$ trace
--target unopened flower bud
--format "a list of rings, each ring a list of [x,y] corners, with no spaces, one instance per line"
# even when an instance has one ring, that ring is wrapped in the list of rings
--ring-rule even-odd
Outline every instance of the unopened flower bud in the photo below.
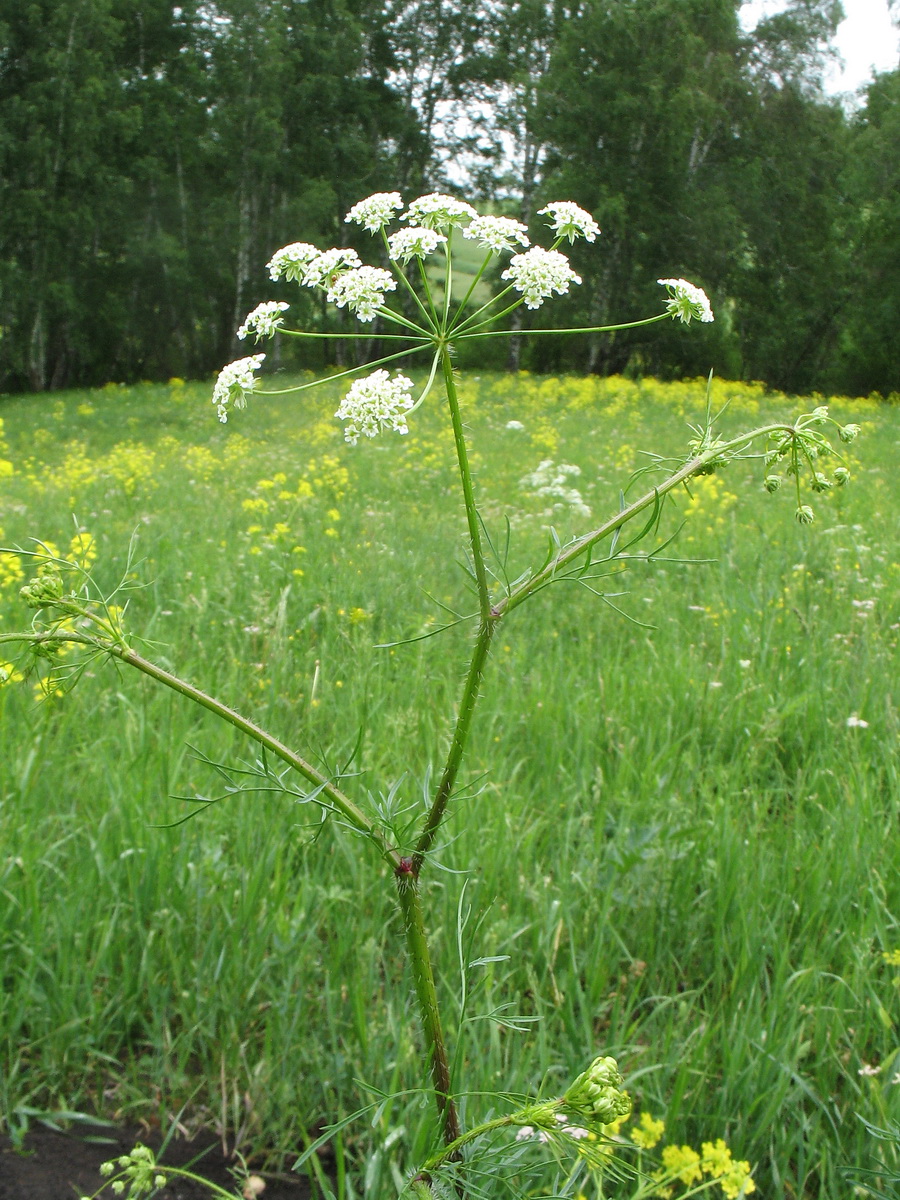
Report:
[[[845,443],[851,443],[858,435],[860,431],[860,426],[854,423],[850,423],[840,428],[839,433],[840,440]]]
[[[815,472],[812,482],[813,490],[820,493],[828,491],[834,486],[832,481],[828,479],[825,475],[820,472]]]
[[[824,425],[828,417],[828,405],[823,405],[817,407],[812,413],[813,423],[820,425]]]
[[[782,476],[775,474],[768,474],[764,480],[764,486],[766,491],[771,494],[777,491],[781,486],[783,481]]]
[[[564,1096],[565,1103],[576,1115],[580,1112],[603,1124],[608,1124],[631,1111],[631,1098],[619,1088],[623,1081],[615,1059],[608,1057],[599,1057],[573,1083]]]
[[[800,505],[795,512],[795,519],[802,525],[809,525],[815,520],[814,513],[811,507],[807,505]]]
[[[850,472],[846,467],[841,466],[834,469],[834,479],[837,486],[842,487],[846,485],[850,480],[851,477]]]
[[[61,599],[64,589],[62,577],[56,572],[49,572],[32,579],[20,591],[20,596],[29,607],[39,608],[53,603]]]
[[[165,1186],[166,1180],[164,1175],[159,1174],[154,1177],[153,1183],[155,1188],[161,1188]]]

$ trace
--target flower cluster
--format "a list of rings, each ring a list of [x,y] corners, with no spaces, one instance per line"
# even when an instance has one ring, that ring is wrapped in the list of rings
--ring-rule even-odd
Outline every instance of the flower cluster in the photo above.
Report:
[[[552,219],[551,226],[559,238],[566,237],[571,244],[577,237],[582,236],[589,242],[593,242],[600,233],[600,227],[588,212],[572,202],[565,201],[553,203],[540,210],[538,215],[549,215]]]
[[[668,278],[658,280],[658,283],[668,288],[667,311],[674,318],[679,319],[688,325],[693,318],[705,323],[713,322],[714,317],[709,300],[704,291],[685,280]]]
[[[377,233],[393,220],[394,214],[404,206],[400,193],[394,191],[386,193],[376,193],[352,206],[345,218],[346,223],[357,223],[370,232]]]
[[[755,1190],[755,1184],[750,1175],[749,1162],[734,1160],[730,1151],[723,1139],[717,1139],[716,1143],[704,1142],[702,1148],[701,1169],[718,1181],[727,1200],[737,1200],[737,1197],[747,1195]]]
[[[447,195],[439,193],[432,193],[418,198],[411,203],[401,219],[412,224],[423,226],[430,229],[437,229],[460,225],[477,217],[477,212],[471,205]]]
[[[265,358],[265,354],[257,354],[234,361],[220,370],[213,392],[212,401],[217,407],[218,418],[223,423],[227,421],[227,410],[229,402],[239,409],[246,407],[246,395],[257,389],[258,381],[254,374],[260,367]]]
[[[472,240],[477,239],[480,247],[488,249],[495,253],[512,250],[516,244],[527,248],[530,244],[526,226],[522,223],[506,217],[486,215],[487,216],[476,216],[463,231],[463,237]]]
[[[347,307],[362,321],[369,321],[373,320],[384,301],[384,293],[396,289],[397,283],[391,273],[385,269],[368,266],[361,266],[336,275],[331,280],[327,293],[327,299],[339,308]]]
[[[284,302],[270,301],[259,304],[245,319],[243,323],[237,331],[237,337],[241,340],[245,339],[249,333],[254,333],[257,343],[264,338],[271,337],[283,322],[283,314],[290,306]]]
[[[405,434],[409,431],[404,414],[414,405],[410,394],[413,385],[411,380],[399,373],[391,380],[386,370],[380,369],[369,376],[354,382],[335,414],[338,419],[345,421],[344,439],[352,445],[356,444],[360,436],[373,437],[379,432],[386,429]]]
[[[433,229],[417,226],[411,226],[395,233],[388,238],[391,259],[406,263],[413,257],[425,258],[435,252],[438,246],[447,242],[447,237]]]
[[[299,242],[284,247],[276,252],[267,265],[270,277],[274,281],[283,278],[296,281],[301,280],[309,263],[319,256],[320,251],[314,244]]]
[[[523,294],[526,307],[536,310],[553,292],[564,294],[568,292],[570,283],[582,283],[581,278],[572,270],[566,257],[559,252],[538,247],[533,247],[525,253],[514,255],[507,270],[502,273],[501,278],[511,281],[514,288]]]
[[[303,283],[310,287],[331,285],[342,272],[361,267],[361,261],[356,251],[351,248],[333,248],[320,253],[308,263],[303,276]]]
[[[129,1154],[103,1163],[100,1167],[100,1174],[107,1177],[117,1173],[118,1177],[111,1182],[111,1189],[115,1195],[122,1195],[128,1186],[127,1200],[136,1200],[145,1194],[153,1192],[165,1186],[166,1178],[159,1170],[152,1150],[138,1143]]]
[[[566,1108],[574,1116],[580,1116],[593,1123],[609,1124],[631,1112],[632,1104],[630,1097],[621,1088],[623,1081],[616,1060],[611,1057],[597,1057],[589,1068],[576,1078],[563,1097]]]

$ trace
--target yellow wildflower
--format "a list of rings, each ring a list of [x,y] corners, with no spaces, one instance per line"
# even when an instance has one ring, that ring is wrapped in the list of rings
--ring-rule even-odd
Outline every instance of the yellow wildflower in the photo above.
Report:
[[[644,1111],[641,1115],[640,1125],[631,1130],[631,1140],[640,1148],[649,1150],[657,1145],[665,1131],[665,1124],[663,1120],[654,1119],[649,1112]]]
[[[721,1137],[715,1143],[707,1142],[702,1143],[702,1166],[704,1171],[715,1178],[719,1178],[725,1175],[732,1167],[731,1151]]]
[[[746,1196],[755,1191],[757,1187],[750,1175],[750,1167],[748,1161],[733,1161],[729,1171],[719,1179],[719,1183],[727,1200],[735,1200],[739,1197]]]
[[[689,1146],[685,1145],[680,1146],[670,1145],[665,1147],[662,1153],[662,1161],[666,1169],[664,1174],[670,1177],[674,1176],[688,1186],[702,1178],[701,1163],[700,1155]]]
[[[888,965],[900,967],[900,948],[887,951],[882,951],[882,958]]]

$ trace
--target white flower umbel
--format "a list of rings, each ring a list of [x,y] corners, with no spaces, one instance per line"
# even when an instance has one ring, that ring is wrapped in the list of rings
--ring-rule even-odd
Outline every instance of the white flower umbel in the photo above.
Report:
[[[237,337],[241,340],[245,339],[249,333],[253,333],[257,342],[264,338],[271,337],[283,322],[283,314],[289,307],[288,303],[270,301],[261,303],[245,318],[244,322],[237,331]]]
[[[393,220],[394,214],[404,206],[400,192],[387,192],[374,194],[352,206],[345,218],[346,223],[357,223],[370,232],[377,233]]]
[[[446,236],[432,229],[416,226],[397,231],[388,238],[391,259],[407,263],[413,257],[424,258],[434,253],[438,246],[447,242]]]
[[[432,229],[461,225],[479,215],[471,205],[444,194],[432,193],[418,198],[411,203],[400,219],[410,223]]]
[[[570,283],[582,283],[581,278],[572,271],[567,258],[560,252],[534,247],[524,253],[513,256],[507,270],[502,273],[501,278],[511,281],[512,285],[523,294],[526,306],[531,309],[537,309],[546,298],[554,292],[564,294],[568,292]]]
[[[230,401],[238,410],[246,407],[246,395],[257,389],[258,381],[254,374],[260,367],[266,356],[261,353],[237,360],[227,365],[220,371],[214,389],[212,401],[217,407],[218,417],[221,422],[227,422],[227,407]]]
[[[658,279],[658,283],[670,289],[667,304],[668,314],[688,325],[693,317],[705,323],[714,322],[714,317],[708,297],[702,289],[683,279]]]
[[[579,490],[570,485],[570,481],[580,477],[581,469],[575,464],[562,463],[557,465],[550,458],[541,461],[538,467],[519,481],[521,487],[537,496],[553,500],[555,508],[569,507],[580,517],[589,518],[592,511],[585,503]]]
[[[601,231],[599,225],[588,212],[572,202],[564,201],[552,203],[539,211],[539,215],[549,215],[552,219],[552,227],[558,237],[567,237],[571,244],[578,237],[582,236],[589,242],[593,242]]]
[[[468,239],[477,239],[480,246],[496,253],[512,250],[517,244],[527,248],[530,244],[525,225],[510,218],[486,215],[475,217],[463,231],[463,236]]]
[[[354,382],[335,414],[338,419],[345,421],[344,432],[345,440],[352,445],[356,444],[360,436],[374,437],[379,432],[386,429],[405,434],[409,431],[404,414],[414,405],[411,395],[413,385],[411,380],[399,373],[391,380],[386,370],[380,369],[369,376]]]
[[[316,255],[308,264],[303,275],[303,283],[308,287],[323,286],[330,286],[341,272],[360,267],[361,261],[356,251],[351,248],[332,248]]]
[[[370,266],[362,266],[342,273],[333,278],[327,293],[327,299],[342,309],[345,305],[362,321],[372,321],[384,301],[384,292],[396,290],[397,282],[390,272],[384,269]]]
[[[271,280],[277,280],[283,277],[289,280],[300,280],[308,264],[320,254],[319,248],[309,243],[298,242],[286,246],[276,252],[267,265]]]

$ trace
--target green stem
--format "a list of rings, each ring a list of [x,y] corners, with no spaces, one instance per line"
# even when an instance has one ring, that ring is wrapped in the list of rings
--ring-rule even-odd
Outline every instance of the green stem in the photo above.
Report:
[[[412,965],[414,984],[422,1025],[430,1056],[430,1068],[445,1144],[448,1148],[460,1138],[459,1118],[453,1097],[448,1057],[442,1031],[433,972],[425,930],[417,876],[413,873],[409,860],[403,859],[396,871],[398,898],[403,917],[408,951]]]
[[[429,340],[377,360],[359,365],[321,378],[307,383],[284,389],[277,389],[255,390],[250,394],[254,396],[282,395],[293,394],[326,384],[348,376],[357,374],[362,371],[371,369],[403,357],[416,353],[433,345],[430,339]]]
[[[377,340],[399,340],[410,341],[407,334],[390,334],[372,331],[367,333],[345,333],[298,331],[280,327],[278,332],[292,337],[324,339],[335,339],[368,341]]]
[[[451,251],[453,232],[452,224],[448,231],[447,240],[444,246],[446,261],[443,313],[441,331],[446,334],[451,301],[452,279],[452,256]]]
[[[522,305],[524,297],[520,296],[514,303],[501,311],[492,315],[473,326],[470,321],[463,324],[454,336],[459,340],[472,336],[479,336],[476,331],[492,324],[510,314]],[[520,330],[509,330],[504,332],[512,334],[524,332]]]
[[[475,503],[473,486],[459,404],[449,351],[445,343],[441,348],[441,359],[448,403],[450,411],[465,506],[481,615],[483,623],[490,618],[491,609],[490,596],[481,538],[479,518]]]
[[[433,331],[436,327],[432,319],[406,275],[399,261],[392,257],[389,240],[383,227],[381,233],[390,263],[395,275],[402,283],[412,297],[427,323]]]
[[[446,1161],[451,1161],[455,1158],[462,1147],[482,1135],[497,1129],[520,1123],[509,1116],[505,1116],[493,1119],[477,1126],[457,1138],[453,1143],[449,1144],[440,1152],[428,1160],[421,1169],[422,1173],[426,1174],[436,1169]]]
[[[631,322],[595,327],[590,327],[574,329],[540,329],[502,330],[479,333],[472,330],[454,335],[456,339],[513,336],[527,336],[545,334],[565,334],[609,332],[633,328],[656,323],[663,320],[670,319],[670,314],[665,312],[651,317]],[[500,319],[504,314],[502,313],[491,319]]]
[[[492,613],[481,624],[466,679],[449,752],[436,793],[418,841],[412,862],[414,875],[418,877],[425,857],[433,845],[451,797],[468,739],[497,617]]]
[[[398,323],[416,332],[419,336],[423,336],[431,339],[433,335],[432,331],[423,328],[386,305],[382,305],[377,311],[378,315],[386,316]],[[431,325],[430,318],[427,323]]]
[[[460,303],[455,311],[451,327],[454,327],[459,319],[488,265],[491,261],[493,256],[493,252],[489,251],[471,283],[463,299]]]
[[[513,290],[513,284],[508,284],[503,290],[486,302],[476,310],[458,327],[454,329],[454,336],[469,327],[475,319]],[[496,316],[489,319],[492,320],[497,319]]]
[[[436,306],[422,257],[417,255],[416,260],[419,273],[427,301],[432,314],[434,326],[437,330],[440,326]]]
[[[49,631],[45,633],[0,634],[0,644],[13,641],[48,645],[72,642],[91,646],[107,653],[210,711],[264,747],[295,770],[318,789],[320,794],[355,828],[375,842],[383,856],[396,868],[400,862],[400,856],[366,814],[330,780],[302,757],[255,723],[206,693],[144,658],[129,647],[74,632]]]

